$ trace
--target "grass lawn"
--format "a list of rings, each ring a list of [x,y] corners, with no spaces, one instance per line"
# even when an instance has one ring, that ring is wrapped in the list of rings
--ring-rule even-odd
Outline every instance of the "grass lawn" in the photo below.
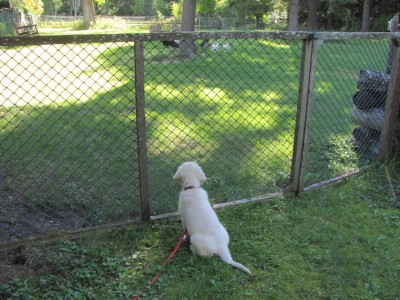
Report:
[[[65,21],[61,21],[59,22],[55,21],[41,22],[38,25],[39,34],[48,36],[55,35],[75,35],[96,34],[100,34],[141,33],[149,33],[149,26],[145,24],[141,24],[144,26],[139,26],[138,24],[128,23],[124,20],[120,19],[108,20],[97,18],[96,23],[88,29],[84,29],[83,20],[77,20],[69,22]]]
[[[398,299],[400,294],[400,257],[398,252],[400,245],[400,212],[394,205],[399,202],[400,186],[399,161],[389,161],[384,164],[376,164],[359,176],[354,177],[339,185],[313,190],[298,197],[282,196],[270,202],[246,204],[217,212],[231,236],[230,248],[233,258],[249,267],[254,275],[248,275],[223,263],[218,257],[200,258],[191,254],[185,242],[176,255],[165,267],[159,279],[151,289],[146,291],[143,299],[379,299]],[[179,221],[165,220],[137,228],[128,227],[101,234],[88,234],[79,240],[61,242],[53,245],[24,247],[1,254],[0,296],[5,299],[130,299],[146,287],[175,245],[182,230]],[[21,255],[25,262],[15,259]]]

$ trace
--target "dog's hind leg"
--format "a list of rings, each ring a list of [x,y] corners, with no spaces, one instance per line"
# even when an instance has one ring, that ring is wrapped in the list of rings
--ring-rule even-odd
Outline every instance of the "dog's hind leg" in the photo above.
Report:
[[[228,247],[222,247],[224,248],[220,248],[216,254],[219,255],[222,260],[227,263],[233,266],[234,267],[239,269],[251,275],[251,271],[246,267],[243,265],[239,263],[234,261],[232,258],[229,250]]]
[[[210,256],[216,253],[216,249],[215,245],[214,240],[204,235],[200,234],[195,234],[191,236],[190,237],[190,241],[191,245],[190,248],[192,252],[200,256]]]

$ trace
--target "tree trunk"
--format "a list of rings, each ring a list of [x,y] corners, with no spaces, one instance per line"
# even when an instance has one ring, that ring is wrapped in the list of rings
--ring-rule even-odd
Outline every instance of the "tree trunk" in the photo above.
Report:
[[[317,9],[317,0],[308,0],[308,29],[314,31],[318,29]]]
[[[195,20],[196,4],[196,0],[184,0],[183,4],[182,17],[181,31],[185,31],[192,32],[195,30]],[[195,51],[195,41],[193,40],[183,40],[180,44],[180,48],[182,52],[188,56],[188,57],[193,58],[196,56]]]
[[[196,4],[196,0],[184,0],[182,12],[182,19],[181,30],[183,31],[187,31],[191,32],[194,31],[195,27],[195,18]]]
[[[89,28],[91,24],[91,23],[95,23],[95,15],[94,4],[93,0],[82,0],[82,9],[84,26],[85,28]]]
[[[264,28],[264,25],[263,21],[262,16],[256,16],[256,29],[261,30],[265,29]]]
[[[371,0],[364,0],[363,9],[362,22],[362,26],[361,31],[364,32],[368,32],[369,30],[369,20],[370,16]]]
[[[291,31],[298,31],[299,29],[298,19],[299,11],[299,0],[292,0],[290,1],[289,14],[289,19],[288,30]]]

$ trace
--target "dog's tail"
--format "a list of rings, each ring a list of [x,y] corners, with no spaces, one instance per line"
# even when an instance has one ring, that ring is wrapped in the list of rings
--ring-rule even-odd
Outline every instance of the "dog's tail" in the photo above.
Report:
[[[251,271],[246,267],[240,263],[234,261],[232,258],[228,248],[227,247],[225,248],[220,250],[219,255],[223,261],[233,266],[234,267],[239,269],[251,275]]]
[[[251,275],[251,273],[249,269],[240,263],[236,262],[232,260],[230,262],[226,262],[229,264],[236,268],[237,268]]]

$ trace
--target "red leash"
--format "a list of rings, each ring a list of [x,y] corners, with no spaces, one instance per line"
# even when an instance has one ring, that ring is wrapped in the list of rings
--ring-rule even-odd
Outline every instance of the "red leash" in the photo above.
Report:
[[[150,288],[156,281],[159,277],[161,273],[162,269],[167,263],[177,252],[179,248],[182,243],[185,236],[187,232],[186,228],[184,232],[181,236],[177,244],[171,253],[164,262],[161,267],[160,270],[152,280],[148,288]],[[138,300],[144,293],[144,291],[142,291],[139,295],[135,296],[132,300]]]

